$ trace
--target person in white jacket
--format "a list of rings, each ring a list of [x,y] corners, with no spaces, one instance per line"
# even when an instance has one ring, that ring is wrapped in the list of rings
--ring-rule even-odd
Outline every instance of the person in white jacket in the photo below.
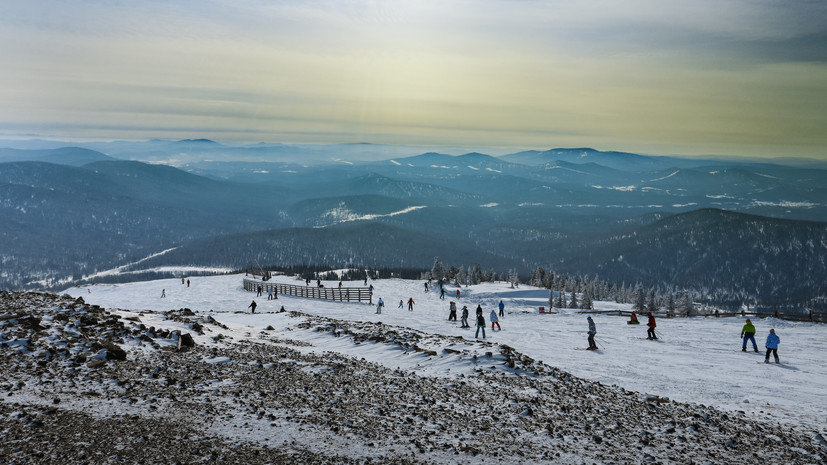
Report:
[[[499,323],[497,314],[495,310],[492,310],[490,314],[490,318],[492,326],[492,331],[494,330],[494,326],[495,324],[500,331],[501,329],[500,325]]]

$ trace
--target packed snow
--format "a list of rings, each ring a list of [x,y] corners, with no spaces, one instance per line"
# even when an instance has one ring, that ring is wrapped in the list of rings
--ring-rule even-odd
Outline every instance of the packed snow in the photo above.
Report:
[[[435,283],[425,292],[424,281],[394,279],[370,280],[375,299],[382,298],[386,305],[380,315],[371,304],[315,300],[283,296],[271,301],[242,289],[243,274],[206,277],[189,277],[190,285],[182,284],[180,278],[122,284],[99,284],[67,289],[66,293],[105,308],[162,311],[184,308],[221,320],[238,339],[270,326],[294,340],[304,338],[312,340],[312,350],[357,356],[393,368],[413,368],[418,374],[451,377],[464,370],[462,366],[449,358],[439,363],[426,364],[381,345],[354,345],[337,338],[325,338],[284,327],[279,308],[353,322],[379,322],[396,327],[409,328],[431,334],[462,338],[472,345],[483,339],[475,339],[474,309],[481,304],[486,321],[485,341],[511,346],[520,353],[583,378],[677,401],[712,406],[729,411],[742,411],[754,419],[785,423],[827,436],[827,327],[820,324],[751,317],[757,331],[758,354],[751,345],[742,353],[740,334],[745,317],[657,319],[658,341],[646,340],[646,318],[641,315],[641,325],[628,325],[626,317],[603,314],[591,314],[596,324],[599,351],[576,350],[586,348],[587,315],[567,309],[557,314],[539,314],[539,306],[548,309],[548,290],[522,285],[514,289],[507,283],[486,283],[458,288],[447,284],[443,300]],[[764,364],[764,342],[771,327],[782,339],[778,351],[782,364]],[[471,329],[461,328],[459,322],[448,321],[449,301],[456,301],[459,315],[463,306],[469,307]],[[503,330],[492,330],[488,317],[502,299],[506,315],[498,319]],[[595,301],[595,311],[631,310],[630,305]],[[271,281],[304,286],[304,281],[290,276],[274,276]],[[253,299],[258,305],[256,313],[250,315],[248,307]],[[361,287],[365,283],[345,281],[343,287]],[[415,301],[413,311],[406,310],[409,297]],[[336,287],[338,282],[321,281],[327,287]]]

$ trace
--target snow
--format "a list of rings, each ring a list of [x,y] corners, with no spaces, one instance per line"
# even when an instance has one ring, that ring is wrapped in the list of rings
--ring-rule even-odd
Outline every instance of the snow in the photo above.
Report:
[[[597,327],[598,351],[574,350],[586,347],[587,316],[568,309],[558,314],[539,314],[538,307],[548,307],[548,290],[524,286],[512,289],[508,283],[486,283],[462,288],[457,304],[459,315],[464,304],[470,309],[471,330],[447,320],[450,298],[457,288],[449,284],[444,301],[436,291],[424,293],[422,281],[394,279],[368,281],[375,287],[374,296],[388,303],[381,316],[368,303],[347,303],[280,296],[276,301],[257,296],[242,289],[242,274],[205,277],[192,277],[189,288],[176,279],[120,284],[104,284],[70,288],[64,292],[101,307],[121,309],[126,316],[145,310],[164,311],[185,307],[204,315],[211,315],[230,328],[227,333],[231,338],[256,340],[256,333],[271,325],[273,336],[309,342],[301,351],[340,353],[376,362],[392,368],[403,367],[428,376],[453,377],[471,368],[467,360],[449,355],[429,358],[402,350],[397,346],[372,342],[355,343],[349,338],[333,338],[315,331],[297,329],[286,313],[277,313],[282,305],[285,309],[342,320],[378,322],[431,334],[462,338],[451,339],[458,350],[490,351],[474,339],[473,317],[476,306],[481,304],[487,322],[486,341],[510,346],[528,356],[586,379],[678,401],[708,405],[730,411],[745,411],[750,417],[824,431],[827,409],[827,326],[812,323],[752,318],[758,332],[756,338],[761,353],[741,352],[740,333],[744,317],[658,319],[659,341],[646,340],[645,318],[641,318],[641,325],[627,325],[625,316],[592,315]],[[782,365],[763,364],[763,343],[770,328],[775,328],[782,341],[778,350]],[[501,331],[491,331],[488,314],[502,299],[506,314],[500,318]],[[630,305],[595,301],[596,311],[630,310]],[[272,281],[303,285],[296,277],[278,275]],[[396,303],[414,297],[414,310],[398,309]],[[258,302],[256,315],[245,311],[251,300]],[[358,287],[363,282],[343,282],[343,286]],[[338,282],[321,281],[326,286],[336,286]],[[210,363],[231,363],[216,358]],[[160,298],[162,289],[166,289],[166,298]]]

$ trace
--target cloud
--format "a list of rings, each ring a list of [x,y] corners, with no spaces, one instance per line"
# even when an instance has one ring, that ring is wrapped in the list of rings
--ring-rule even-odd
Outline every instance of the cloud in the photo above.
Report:
[[[11,3],[0,18],[0,129],[66,135],[73,131],[117,134],[118,128],[133,128],[151,138],[165,128],[184,137],[214,137],[212,130],[233,139],[292,137],[298,142],[371,140],[378,142],[547,147],[555,145],[586,145],[651,153],[799,154],[825,153],[827,114],[823,97],[827,92],[827,3],[812,1],[709,1],[683,2],[632,0],[628,2],[487,0],[448,2],[355,1],[123,2],[32,1]]]

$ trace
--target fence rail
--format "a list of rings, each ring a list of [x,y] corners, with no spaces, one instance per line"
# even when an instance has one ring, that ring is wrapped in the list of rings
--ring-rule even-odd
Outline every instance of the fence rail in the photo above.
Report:
[[[267,294],[269,290],[273,290],[276,296],[283,295],[306,298],[350,302],[365,302],[372,303],[372,295],[369,288],[359,287],[338,287],[330,288],[314,286],[302,286],[270,282],[244,278],[243,283],[244,289],[251,292],[258,292],[260,286],[263,294]]]

